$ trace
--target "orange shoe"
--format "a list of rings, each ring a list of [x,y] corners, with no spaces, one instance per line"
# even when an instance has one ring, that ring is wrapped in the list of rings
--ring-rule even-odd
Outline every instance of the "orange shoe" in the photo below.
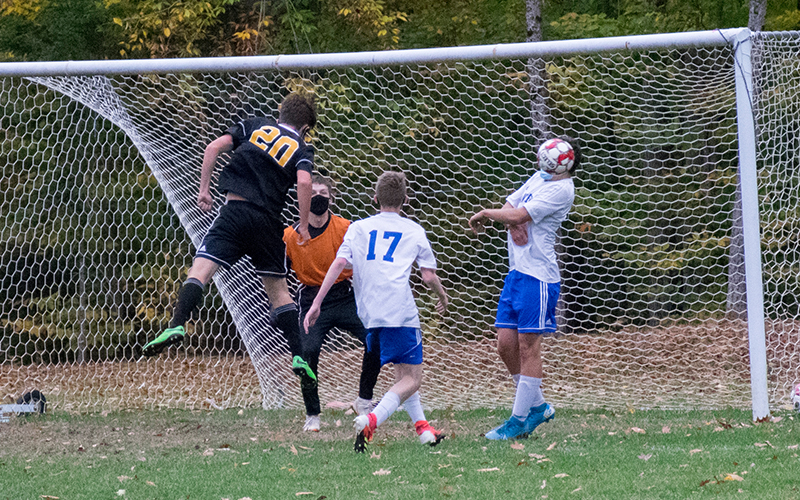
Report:
[[[446,438],[446,435],[436,430],[425,420],[422,420],[415,423],[415,428],[418,435],[419,435],[421,444],[427,444],[432,447],[438,445],[442,440]]]
[[[354,427],[358,432],[354,446],[354,450],[358,453],[364,453],[366,449],[366,444],[372,440],[377,424],[377,418],[372,412],[367,415],[359,415],[354,420]]]

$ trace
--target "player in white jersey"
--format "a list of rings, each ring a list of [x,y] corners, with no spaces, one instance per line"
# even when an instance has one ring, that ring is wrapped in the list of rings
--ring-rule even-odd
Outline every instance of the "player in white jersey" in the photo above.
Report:
[[[444,436],[427,423],[421,405],[419,393],[422,377],[422,345],[418,312],[409,282],[412,265],[418,264],[423,282],[439,297],[435,308],[441,315],[446,311],[448,297],[436,273],[436,261],[424,229],[419,224],[400,216],[401,207],[407,200],[406,176],[399,172],[384,172],[377,181],[375,199],[380,206],[380,213],[350,225],[334,261],[328,270],[318,293],[304,320],[305,330],[314,325],[319,315],[322,302],[336,279],[347,266],[353,269],[353,285],[359,317],[367,330],[367,347],[368,351],[379,350],[382,364],[394,363],[395,383],[370,414],[356,417],[354,425],[358,433],[355,446],[356,452],[364,452],[366,443],[370,441],[377,426],[384,422],[402,403],[414,423],[422,444],[436,445]]]
[[[539,425],[554,418],[554,408],[545,402],[541,389],[543,374],[541,352],[542,336],[556,332],[555,310],[560,292],[560,274],[556,258],[555,246],[556,232],[567,216],[574,200],[575,190],[572,175],[581,162],[581,152],[576,139],[563,137],[571,145],[574,156],[573,164],[564,173],[554,174],[543,169],[534,174],[522,187],[510,195],[502,208],[481,210],[470,219],[470,226],[477,235],[482,231],[487,220],[503,223],[508,230],[508,244],[510,269],[499,300],[495,325],[498,337],[498,353],[514,379],[517,389],[511,417],[502,425],[486,433],[488,439],[501,440],[525,437]]]

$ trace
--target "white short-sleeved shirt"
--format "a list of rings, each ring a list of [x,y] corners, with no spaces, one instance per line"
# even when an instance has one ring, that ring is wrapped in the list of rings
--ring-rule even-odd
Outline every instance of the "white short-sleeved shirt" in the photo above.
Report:
[[[515,245],[509,233],[508,238],[509,259],[510,269],[532,276],[546,283],[560,283],[560,273],[556,259],[555,246],[556,233],[562,223],[566,219],[574,200],[575,194],[574,182],[571,178],[555,181],[545,181],[537,171],[523,186],[508,197],[506,201],[516,208],[524,206],[532,220],[527,224],[528,234],[528,244],[521,246]]]
[[[382,212],[371,217],[352,223],[344,236],[344,240],[337,253],[337,257],[344,258],[353,268],[353,284],[359,317],[366,328],[393,327],[420,327],[418,312],[409,282],[412,266],[415,262],[420,268],[436,269],[436,261],[425,231],[420,225],[393,212]]]

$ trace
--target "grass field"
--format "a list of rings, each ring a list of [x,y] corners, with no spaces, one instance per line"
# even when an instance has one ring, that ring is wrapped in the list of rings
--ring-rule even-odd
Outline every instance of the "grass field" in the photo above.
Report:
[[[300,411],[250,409],[215,411],[145,411],[79,415],[55,412],[41,417],[15,417],[0,426],[0,499],[314,499],[425,499],[429,498],[508,499],[746,498],[759,499],[800,499],[800,414],[781,410],[768,423],[752,424],[750,411],[663,412],[558,411],[555,420],[540,427],[530,439],[507,442],[489,442],[481,434],[507,417],[507,410],[431,411],[427,417],[451,436],[435,448],[420,446],[404,411],[397,412],[378,432],[366,455],[353,452],[352,415],[340,410],[325,410],[320,434],[301,433],[303,418]]]

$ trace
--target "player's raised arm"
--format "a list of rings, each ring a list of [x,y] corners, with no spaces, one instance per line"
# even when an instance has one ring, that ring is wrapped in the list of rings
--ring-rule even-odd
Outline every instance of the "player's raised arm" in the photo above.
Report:
[[[210,192],[210,187],[211,177],[215,167],[219,155],[233,149],[233,140],[232,136],[228,134],[224,134],[207,145],[205,149],[201,171],[200,185],[197,200],[198,207],[205,212],[210,211],[213,207],[213,198]]]
[[[339,276],[345,268],[347,264],[347,260],[341,257],[337,257],[333,262],[328,270],[321,286],[313,302],[311,307],[305,317],[303,324],[305,332],[308,333],[308,328],[314,325],[319,316],[322,303],[325,297]]]
[[[299,236],[298,244],[302,245],[311,239],[308,229],[308,225],[310,206],[312,195],[312,177],[309,172],[302,170],[297,170],[297,191],[299,215],[299,221],[296,230]]]

